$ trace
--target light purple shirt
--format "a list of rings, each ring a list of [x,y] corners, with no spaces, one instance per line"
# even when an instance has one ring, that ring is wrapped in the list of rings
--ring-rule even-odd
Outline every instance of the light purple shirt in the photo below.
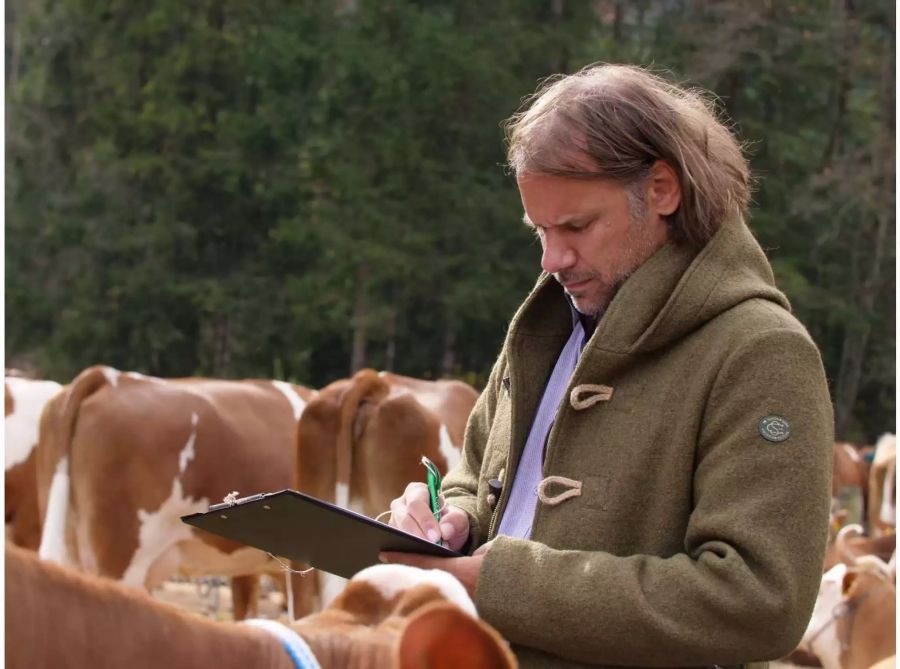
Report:
[[[586,340],[584,326],[573,308],[573,330],[561,352],[545,388],[528,436],[516,473],[508,501],[497,533],[519,538],[529,538],[538,498],[537,488],[543,476],[544,447],[572,376],[574,372]]]

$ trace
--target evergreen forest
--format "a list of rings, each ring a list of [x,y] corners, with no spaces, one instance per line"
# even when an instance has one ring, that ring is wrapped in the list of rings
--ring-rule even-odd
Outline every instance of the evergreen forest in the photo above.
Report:
[[[545,77],[601,61],[643,64],[675,81],[709,89],[747,147],[756,181],[750,224],[773,264],[779,284],[821,349],[832,391],[838,438],[866,444],[895,427],[895,14],[892,0],[254,0],[7,0],[6,9],[5,363],[63,382],[96,362],[156,376],[280,377],[317,388],[366,366],[424,378],[455,377],[483,386],[513,314],[539,272],[540,246],[524,225],[515,181],[505,168],[503,123]]]

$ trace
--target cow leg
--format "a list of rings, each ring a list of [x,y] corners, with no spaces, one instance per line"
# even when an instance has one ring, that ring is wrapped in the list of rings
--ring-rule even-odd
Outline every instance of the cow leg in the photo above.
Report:
[[[232,576],[231,583],[234,621],[239,621],[248,618],[256,618],[258,613],[259,577],[255,575]]]
[[[316,571],[311,571],[305,574],[301,574],[294,572],[284,572],[287,583],[288,619],[296,620],[316,612],[322,608],[320,604],[319,579]],[[291,561],[291,568],[297,571],[303,571],[309,569],[309,565]]]

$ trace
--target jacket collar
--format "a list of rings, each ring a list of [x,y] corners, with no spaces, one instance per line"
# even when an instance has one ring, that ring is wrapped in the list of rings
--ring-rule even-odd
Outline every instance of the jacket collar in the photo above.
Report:
[[[627,279],[598,323],[587,347],[620,355],[656,350],[687,334],[723,311],[745,300],[756,298],[768,299],[789,310],[787,299],[775,288],[772,270],[761,248],[742,219],[736,218],[726,222],[706,246],[699,250],[669,242],[662,247]],[[572,318],[570,307],[561,286],[548,273],[541,273],[536,285],[519,309],[510,325],[509,335],[558,338],[571,332]]]

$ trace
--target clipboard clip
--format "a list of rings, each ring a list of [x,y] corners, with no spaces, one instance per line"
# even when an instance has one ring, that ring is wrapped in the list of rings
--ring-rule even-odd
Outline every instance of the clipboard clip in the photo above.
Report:
[[[248,502],[259,500],[267,496],[263,493],[253,495],[242,498],[237,497],[239,491],[233,491],[225,496],[222,503],[210,505],[207,511],[215,511],[231,507]]]

